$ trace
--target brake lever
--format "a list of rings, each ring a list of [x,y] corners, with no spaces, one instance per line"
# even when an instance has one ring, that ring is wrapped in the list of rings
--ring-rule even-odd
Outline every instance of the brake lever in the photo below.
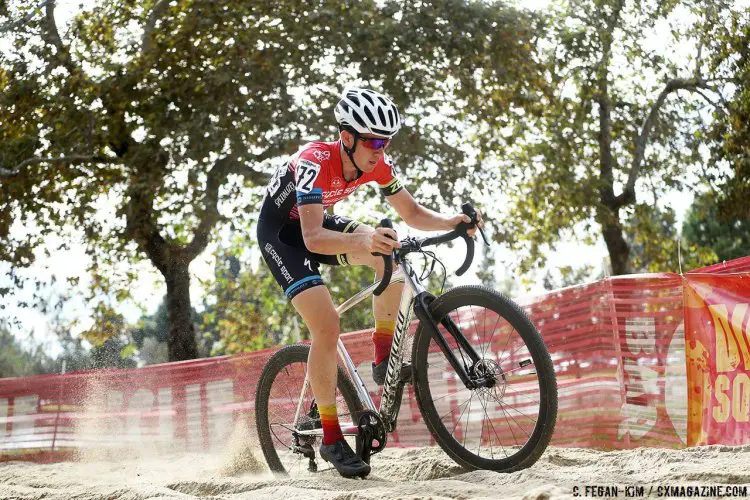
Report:
[[[476,226],[479,231],[486,246],[491,246],[484,232],[482,227],[479,226],[478,221],[478,215],[475,209],[471,203],[464,203],[462,206],[462,212],[470,217],[471,221],[471,225]]]

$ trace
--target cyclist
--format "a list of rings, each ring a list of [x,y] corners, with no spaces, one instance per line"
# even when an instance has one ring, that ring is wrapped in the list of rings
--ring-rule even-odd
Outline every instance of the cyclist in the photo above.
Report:
[[[325,210],[367,183],[376,182],[382,193],[407,225],[420,230],[452,230],[461,222],[471,222],[465,214],[447,216],[436,213],[416,202],[397,177],[392,160],[384,151],[401,127],[401,117],[394,103],[384,95],[369,89],[351,88],[344,92],[334,111],[339,127],[339,140],[332,142],[314,142],[303,145],[272,177],[259,215],[257,234],[263,257],[278,282],[310,330],[312,339],[308,363],[308,375],[323,427],[323,440],[319,454],[345,477],[365,476],[371,467],[358,457],[344,439],[338,421],[335,400],[337,369],[337,343],[340,332],[340,322],[329,292],[319,274],[319,264],[340,265],[366,265],[374,269],[378,279],[384,274],[383,258],[372,253],[388,254],[400,246],[394,229],[374,228],[342,216],[328,214]],[[374,297],[373,306],[376,327],[372,338],[374,345],[373,380],[383,385],[402,287],[402,283],[393,283],[378,297]]]

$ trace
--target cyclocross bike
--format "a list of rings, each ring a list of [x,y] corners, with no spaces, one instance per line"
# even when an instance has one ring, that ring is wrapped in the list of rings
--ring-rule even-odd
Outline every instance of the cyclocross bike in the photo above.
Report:
[[[432,238],[405,238],[391,256],[386,256],[384,277],[337,307],[337,313],[342,314],[372,295],[382,293],[391,280],[405,282],[379,408],[374,403],[342,341],[338,342],[337,407],[343,435],[354,437],[357,453],[369,464],[371,455],[383,450],[389,433],[395,430],[404,390],[407,384],[412,384],[418,408],[429,431],[441,448],[463,468],[512,472],[531,466],[544,452],[554,431],[557,413],[557,384],[551,359],[539,332],[518,305],[506,297],[488,288],[479,286],[459,286],[437,297],[427,291],[406,256],[417,251],[436,262],[436,256],[423,248],[462,237],[467,245],[466,258],[456,274],[462,275],[473,261],[474,241],[466,232],[478,221],[473,207],[467,203],[461,209],[472,218],[472,223],[462,223],[454,231]],[[297,344],[280,349],[266,363],[257,386],[255,413],[259,441],[270,469],[277,474],[303,474],[317,472],[316,450],[322,439],[322,425],[307,376],[308,344]],[[416,329],[411,328],[412,311],[417,316]],[[392,261],[399,266],[397,274],[392,274]],[[391,228],[390,221],[383,220],[382,226]]]

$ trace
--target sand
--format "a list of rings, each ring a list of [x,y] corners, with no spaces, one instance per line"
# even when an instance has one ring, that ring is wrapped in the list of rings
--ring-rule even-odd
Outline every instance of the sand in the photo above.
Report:
[[[573,498],[576,492],[582,497],[586,496],[586,487],[619,487],[619,496],[625,498],[625,486],[643,486],[646,496],[657,497],[657,486],[674,486],[745,485],[750,496],[750,446],[734,447],[713,446],[684,450],[638,449],[627,451],[606,452],[580,449],[550,448],[534,467],[516,473],[502,474],[486,471],[463,471],[438,448],[387,449],[372,459],[373,471],[367,479],[346,480],[329,469],[307,477],[275,478],[255,457],[257,451],[243,450],[220,454],[193,453],[117,459],[111,456],[104,460],[83,457],[80,461],[51,464],[12,462],[0,464],[0,499],[123,499],[142,500],[154,498],[183,499],[195,498],[210,499],[268,498],[341,500],[395,498],[422,499],[510,498],[525,499],[548,498]],[[588,490],[589,496],[593,493],[610,493],[614,490]]]

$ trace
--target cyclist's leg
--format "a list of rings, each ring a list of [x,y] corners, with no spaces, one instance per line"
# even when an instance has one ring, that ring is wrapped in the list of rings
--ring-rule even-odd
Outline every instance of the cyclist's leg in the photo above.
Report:
[[[393,283],[378,297],[373,296],[373,311],[376,322],[395,322],[403,285],[403,281],[399,283]],[[366,265],[374,269],[378,279],[382,278],[384,271],[383,257],[375,256],[368,252],[360,252],[358,253],[349,253],[342,255],[330,256],[313,254],[318,262],[333,265]],[[323,225],[327,229],[347,233],[373,232],[374,228],[343,216],[326,214]]]
[[[404,284],[403,282],[392,282],[380,296],[373,296],[373,310],[375,321],[375,331],[372,337],[374,347],[373,360],[373,380],[381,386],[384,382],[388,359],[391,348],[397,313]],[[355,265],[366,265],[374,269],[378,280],[383,277],[384,270],[383,257],[374,256],[370,253],[353,253],[347,255],[348,263]],[[375,231],[371,227],[360,225],[354,232]]]
[[[335,309],[328,289],[324,286],[314,286],[299,293],[291,301],[306,323],[312,335],[312,340],[308,363],[308,376],[317,404],[323,428],[323,442],[319,451],[322,458],[332,464],[344,477],[363,476],[370,472],[370,466],[357,456],[344,439],[338,420],[335,396],[337,377],[337,346],[340,330],[339,316]]]
[[[324,285],[318,270],[319,260],[304,247],[299,223],[280,224],[276,221],[259,220],[258,237],[263,257],[277,281],[308,327],[312,336],[311,348],[308,360],[308,376],[321,418],[324,436],[320,451],[321,457],[330,462],[344,476],[366,475],[371,469],[351,449],[344,439],[339,425],[335,400],[337,377],[337,343],[340,331],[339,318],[328,290]],[[335,256],[327,256],[325,260],[335,260]]]
[[[291,301],[309,329],[312,337],[311,348],[308,361],[308,374],[312,390],[319,407],[335,405],[335,394],[337,370],[337,344],[340,332],[339,316],[335,309],[328,289],[324,286],[315,286],[304,291],[295,296]]]

